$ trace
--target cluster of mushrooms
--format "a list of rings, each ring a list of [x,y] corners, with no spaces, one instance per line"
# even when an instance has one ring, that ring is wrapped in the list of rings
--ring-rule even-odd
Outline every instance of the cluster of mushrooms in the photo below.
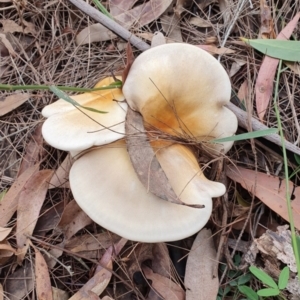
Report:
[[[41,113],[47,118],[43,126],[42,133],[47,143],[56,148],[70,152],[75,159],[69,177],[71,189],[75,199],[88,216],[101,226],[127,239],[143,242],[162,242],[178,240],[192,235],[202,229],[209,219],[212,211],[212,198],[225,194],[225,186],[220,183],[208,180],[204,175],[198,163],[197,158],[192,149],[180,141],[187,140],[205,144],[208,151],[215,155],[221,155],[231,149],[232,141],[221,144],[209,143],[210,140],[234,135],[237,129],[237,120],[235,115],[223,105],[230,101],[231,87],[227,73],[216,59],[206,52],[195,46],[177,43],[157,46],[143,53],[133,62],[122,88],[89,92],[71,97],[81,105],[108,112],[104,114],[88,111],[82,112],[67,102],[61,99],[45,107]],[[146,128],[153,128],[174,138],[169,140],[157,139],[149,142],[155,151],[156,157],[177,197],[187,205],[181,205],[163,200],[152,193],[141,183],[133,167],[126,147],[125,134],[125,120],[128,107],[142,115]],[[96,87],[109,86],[115,78],[109,77],[99,82]],[[188,205],[199,205],[203,208],[196,208]]]

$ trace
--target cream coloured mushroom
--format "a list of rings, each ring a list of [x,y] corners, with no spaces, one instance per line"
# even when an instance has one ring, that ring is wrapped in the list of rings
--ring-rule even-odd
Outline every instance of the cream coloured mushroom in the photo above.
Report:
[[[123,96],[119,89],[89,93],[73,97],[80,104],[108,112],[108,114],[98,114],[90,112],[85,116],[71,105],[61,100],[43,109],[43,115],[48,118],[43,127],[43,134],[47,142],[53,146],[66,151],[79,152],[94,146],[104,145],[86,152],[76,160],[70,171],[70,184],[75,199],[84,211],[98,224],[122,236],[135,241],[146,242],[172,241],[187,237],[199,231],[209,219],[212,207],[212,197],[221,196],[225,191],[224,185],[206,179],[199,166],[195,155],[189,148],[171,141],[168,146],[159,147],[159,140],[152,144],[156,151],[157,158],[177,196],[186,204],[204,205],[204,208],[194,208],[167,202],[149,193],[139,180],[131,164],[124,140],[113,142],[124,137],[124,125],[126,104],[113,99],[122,100]],[[150,125],[166,133],[189,140],[205,141],[215,138],[233,135],[237,127],[236,117],[223,106],[230,99],[230,83],[225,71],[215,59],[197,47],[183,44],[174,44],[155,47],[140,55],[133,64],[123,88],[128,104],[143,115],[146,126]],[[213,151],[228,151],[232,143],[218,145],[210,144]],[[107,85],[113,80],[110,78],[96,86]]]
[[[187,139],[193,139],[198,142],[208,141],[217,138],[232,136],[237,131],[237,117],[224,106],[230,101],[231,91],[231,85],[227,73],[216,59],[205,51],[193,45],[175,43],[162,45],[152,48],[141,54],[132,65],[122,90],[128,104],[133,109],[141,113],[146,123],[164,132]],[[225,153],[230,149],[233,143],[229,142],[222,144],[209,144],[208,147],[217,152],[223,149]]]
[[[125,118],[127,109],[127,105],[124,101],[124,97],[120,89],[109,89],[107,90],[100,90],[73,96],[71,97],[81,105],[90,107],[98,110],[108,112],[103,114],[86,110],[79,110],[65,100],[61,99],[45,107],[42,111],[43,116],[47,118],[43,125],[42,130],[43,136],[47,143],[56,148],[67,151],[81,151],[91,147],[105,144],[113,142],[124,137],[125,129]],[[95,88],[108,86],[115,81],[112,77],[108,77],[98,83]]]
[[[139,180],[132,166],[124,143],[117,142],[86,153],[73,164],[70,174],[70,183],[74,197],[79,205],[96,223],[121,236],[131,240],[143,242],[162,242],[178,240],[189,236],[199,231],[207,222],[210,217],[212,208],[212,198],[224,194],[225,188],[223,184],[207,180],[202,173],[195,157],[191,151],[183,145],[175,144],[159,151],[157,157],[175,192],[184,203],[191,204],[197,204],[204,205],[204,208],[198,209],[171,203],[163,200],[148,192]]]

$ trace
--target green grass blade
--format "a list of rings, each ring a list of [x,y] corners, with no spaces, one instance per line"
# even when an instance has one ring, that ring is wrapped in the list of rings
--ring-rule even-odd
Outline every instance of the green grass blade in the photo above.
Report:
[[[296,62],[300,61],[300,41],[279,40],[271,39],[249,39],[241,38],[241,39],[255,49],[261,52],[266,55],[279,59],[283,60]]]
[[[268,286],[278,290],[278,287],[275,281],[266,273],[264,271],[253,266],[250,266],[249,269],[253,275],[259,279],[260,281]]]
[[[101,12],[108,17],[112,19],[114,18],[112,16],[101,3],[99,0],[93,0],[94,3]]]
[[[278,129],[274,128],[269,129],[263,130],[262,130],[246,133],[233,136],[229,137],[211,140],[210,142],[216,143],[220,143],[233,141],[237,141],[255,138],[262,137],[268,135],[274,134],[278,132]]]
[[[266,288],[264,289],[258,290],[257,293],[259,296],[263,297],[278,296],[280,294],[280,290],[278,288],[274,289],[276,288]]]
[[[290,271],[288,267],[286,266],[287,267],[283,268],[280,274],[278,282],[278,286],[280,290],[285,289],[287,285],[289,279],[289,275]]]
[[[98,110],[93,108],[88,107],[80,105],[79,103],[72,99],[72,98],[62,91],[55,86],[49,86],[50,90],[58,97],[77,107],[79,107],[86,110],[98,113],[106,113],[108,112]]]

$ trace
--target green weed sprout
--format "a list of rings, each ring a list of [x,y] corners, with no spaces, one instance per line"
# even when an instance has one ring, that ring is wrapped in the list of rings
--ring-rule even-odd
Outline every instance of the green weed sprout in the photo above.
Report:
[[[266,286],[267,287],[261,289],[256,292],[251,288],[248,286],[244,285],[238,286],[239,291],[246,296],[250,300],[258,300],[260,296],[261,297],[264,297],[279,296],[280,299],[287,299],[282,295],[281,291],[285,289],[287,285],[289,277],[289,269],[287,266],[281,270],[278,282],[278,284],[265,272],[262,270],[253,266],[252,265],[249,269],[252,274]]]

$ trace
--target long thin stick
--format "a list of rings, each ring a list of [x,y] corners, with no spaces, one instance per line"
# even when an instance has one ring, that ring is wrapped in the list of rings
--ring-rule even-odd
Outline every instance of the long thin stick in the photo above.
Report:
[[[234,112],[237,117],[239,126],[240,126],[245,129],[247,129],[248,128],[247,123],[248,116],[246,112],[242,110],[230,102],[230,103],[225,106],[233,112]],[[268,127],[263,124],[259,121],[252,117],[251,120],[252,127],[253,131],[269,129]],[[264,138],[270,141],[279,146],[282,146],[281,137],[277,134],[270,134],[272,135],[268,135],[264,136]],[[289,142],[285,140],[285,147],[290,151],[296,154],[300,155],[300,148]]]
[[[87,3],[81,0],[69,0],[70,2],[76,6],[82,11],[95,20],[112,31],[125,40],[130,42],[133,46],[142,51],[144,51],[150,48],[150,45],[149,45],[134,35],[126,29],[96,9],[91,6]]]

